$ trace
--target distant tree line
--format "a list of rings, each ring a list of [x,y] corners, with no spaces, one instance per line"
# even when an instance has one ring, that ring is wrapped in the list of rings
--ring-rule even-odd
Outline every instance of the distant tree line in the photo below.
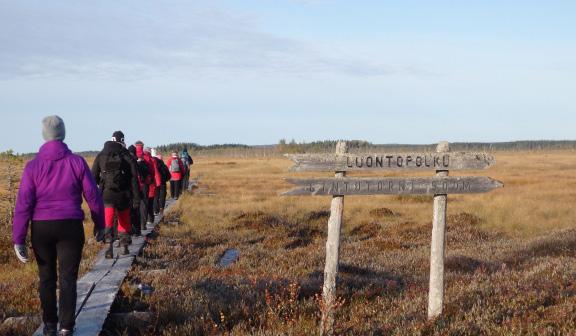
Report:
[[[276,146],[277,151],[281,153],[317,153],[330,152],[335,150],[336,145],[339,140],[331,140],[307,142],[298,143],[293,139],[289,142],[285,139],[281,139]],[[369,142],[361,140],[347,140],[350,151],[362,151],[370,149],[373,145]]]
[[[157,151],[164,154],[168,154],[173,151],[179,152],[185,148],[193,155],[220,156],[247,157],[264,157],[277,156],[283,154],[306,153],[330,153],[335,151],[336,143],[340,140],[331,140],[307,142],[298,142],[291,140],[281,139],[276,145],[263,145],[251,146],[243,144],[225,144],[201,145],[190,142],[182,142],[156,146]],[[486,143],[474,142],[469,143],[459,142],[450,143],[450,150],[455,151],[481,152],[504,151],[535,151],[558,150],[576,150],[576,141],[570,140],[561,141],[549,140],[539,140],[535,141],[489,142]],[[435,151],[437,144],[376,144],[362,140],[347,140],[350,153],[377,152],[400,152],[415,151],[426,152]],[[76,153],[86,157],[94,157],[99,151],[84,151]],[[35,153],[13,154],[21,157],[26,160],[32,159]]]
[[[169,153],[174,151],[179,152],[186,148],[190,152],[197,152],[214,150],[231,149],[247,149],[251,147],[243,144],[221,144],[207,145],[207,146],[194,143],[181,142],[179,143],[173,143],[164,145],[156,146],[156,150],[163,153]]]

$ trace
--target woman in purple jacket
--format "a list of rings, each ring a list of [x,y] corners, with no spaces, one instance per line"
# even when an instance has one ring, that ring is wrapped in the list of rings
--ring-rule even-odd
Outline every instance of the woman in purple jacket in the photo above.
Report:
[[[76,284],[84,241],[82,199],[83,195],[89,206],[97,240],[101,240],[104,227],[104,208],[102,198],[86,161],[80,156],[73,154],[64,142],[65,128],[62,119],[57,116],[50,116],[43,119],[43,137],[46,142],[41,147],[36,157],[25,165],[16,202],[13,224],[13,238],[14,248],[18,259],[24,263],[28,261],[27,249],[25,244],[28,227],[31,221],[31,242],[39,270],[39,289],[44,325],[44,335],[56,335],[58,320],[60,324],[60,335],[71,335],[75,324],[76,296]],[[60,290],[58,313],[56,298],[56,281],[57,277]],[[58,278],[56,266],[58,261]]]

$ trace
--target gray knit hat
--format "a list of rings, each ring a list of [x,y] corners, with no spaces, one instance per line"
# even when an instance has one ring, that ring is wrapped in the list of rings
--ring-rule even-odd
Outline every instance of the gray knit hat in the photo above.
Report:
[[[48,116],[44,118],[42,122],[43,126],[42,134],[45,141],[60,140],[60,141],[64,140],[65,136],[65,126],[63,120],[58,116],[54,115],[52,116]]]

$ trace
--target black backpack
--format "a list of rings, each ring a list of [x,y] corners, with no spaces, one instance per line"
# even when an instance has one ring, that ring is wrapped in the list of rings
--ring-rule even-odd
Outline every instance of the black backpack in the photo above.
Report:
[[[164,183],[171,180],[171,174],[168,168],[165,163],[161,160],[160,159],[156,159],[156,161],[158,169],[160,172],[162,180]]]
[[[188,170],[190,166],[193,165],[193,161],[191,156],[187,153],[183,155],[182,160],[183,163]]]
[[[150,174],[149,169],[147,163],[143,160],[139,160],[138,159],[137,164],[138,173],[142,181],[145,181]]]
[[[131,175],[124,155],[120,152],[109,152],[104,161],[101,174],[102,178],[103,189],[115,191],[120,191],[129,190],[130,186],[130,181]]]

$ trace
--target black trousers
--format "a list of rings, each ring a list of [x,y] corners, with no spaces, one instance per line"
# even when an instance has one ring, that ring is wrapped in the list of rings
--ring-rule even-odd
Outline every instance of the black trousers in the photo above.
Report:
[[[61,328],[74,329],[77,292],[77,284],[78,272],[85,238],[82,220],[55,220],[53,221],[32,221],[31,240],[39,271],[39,291],[44,323],[55,323],[60,322]],[[60,292],[58,301],[59,313],[57,307],[57,297],[56,293],[57,279]]]
[[[136,209],[132,208],[130,214],[132,234],[140,234],[141,232],[140,213],[139,207],[138,209]]]
[[[139,208],[140,226],[141,230],[146,229],[146,224],[148,216],[148,201],[147,194],[148,196],[149,187],[148,185],[144,185],[143,187],[141,200]]]
[[[155,217],[154,212],[154,197],[148,197],[147,200],[147,216],[148,222],[154,222]]]
[[[142,230],[146,229],[146,225],[148,216],[148,199],[145,197],[141,199],[139,209],[140,226],[141,230]]]
[[[177,198],[179,197],[181,192],[182,180],[172,180],[170,181],[171,197],[173,198]]]
[[[159,187],[157,187],[154,200],[154,212],[159,214],[160,210],[165,208],[167,190],[166,189],[166,183],[162,183]]]
[[[184,175],[182,181],[182,191],[187,191],[189,186],[190,171],[188,170]]]

